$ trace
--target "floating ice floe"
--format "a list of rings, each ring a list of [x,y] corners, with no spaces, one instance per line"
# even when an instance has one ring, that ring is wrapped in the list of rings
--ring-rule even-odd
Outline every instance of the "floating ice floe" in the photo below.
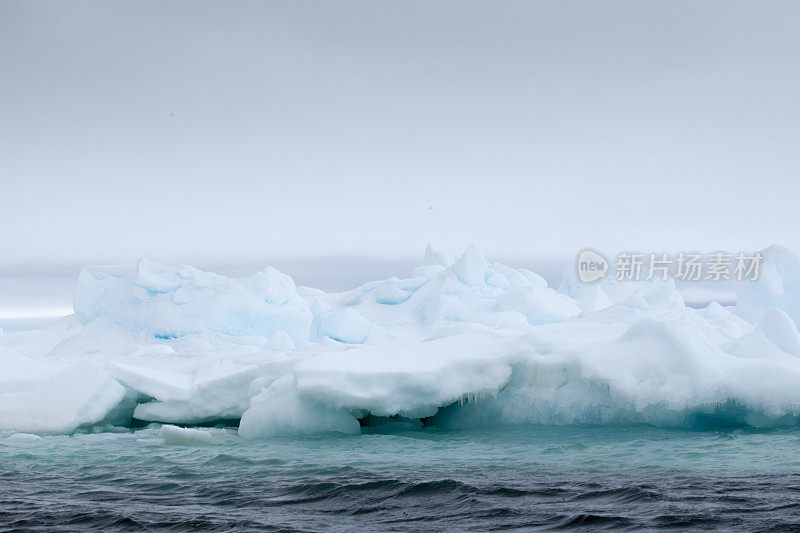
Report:
[[[159,429],[158,436],[163,439],[165,444],[178,445],[188,445],[209,444],[222,443],[230,440],[235,437],[226,429],[214,428],[185,428],[172,425],[164,425]]]
[[[713,303],[701,310],[686,307],[673,281],[580,283],[569,271],[556,292],[536,273],[487,261],[478,248],[471,245],[459,259],[428,246],[422,264],[407,277],[374,281],[342,293],[330,293],[294,285],[291,278],[270,267],[247,278],[233,279],[187,267],[169,267],[141,260],[138,264],[84,268],[75,293],[75,313],[37,332],[10,332],[0,337],[0,431],[64,435],[78,430],[143,422],[163,423],[161,438],[170,443],[200,443],[212,440],[207,431],[176,426],[240,421],[239,435],[252,438],[329,432],[358,433],[361,425],[390,416],[416,428],[426,424],[448,427],[504,423],[646,423],[668,426],[728,425],[795,426],[800,420],[800,260],[783,247],[766,248],[759,281],[742,283],[735,309]]]

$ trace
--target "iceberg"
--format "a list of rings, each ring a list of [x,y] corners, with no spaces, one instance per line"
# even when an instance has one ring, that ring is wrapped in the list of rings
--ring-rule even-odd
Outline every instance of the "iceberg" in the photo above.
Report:
[[[159,422],[161,439],[174,444],[213,442],[215,433],[185,425],[238,423],[240,437],[257,438],[319,433],[359,433],[361,426],[390,419],[406,427],[518,423],[563,424],[641,423],[691,427],[714,422],[769,427],[800,424],[800,260],[783,247],[765,249],[760,280],[741,284],[736,308],[713,303],[702,309],[687,308],[672,279],[629,283],[607,279],[584,285],[568,271],[556,291],[538,274],[489,261],[474,244],[457,258],[428,245],[421,265],[404,278],[392,277],[334,294],[295,285],[291,278],[271,267],[245,278],[230,278],[185,266],[166,266],[143,260],[136,264],[85,267],[79,277],[74,299],[74,314],[35,332],[8,332],[0,338],[0,431],[36,434],[64,434],[111,425]]]
[[[163,339],[182,337],[192,333],[217,332],[235,336],[260,335],[268,338],[280,331],[285,331],[295,344],[307,342],[312,317],[307,301],[298,294],[291,278],[270,267],[247,278],[233,279],[187,267],[167,267],[143,259],[137,264],[85,267],[80,274],[74,300],[75,315],[85,324],[100,318]]]

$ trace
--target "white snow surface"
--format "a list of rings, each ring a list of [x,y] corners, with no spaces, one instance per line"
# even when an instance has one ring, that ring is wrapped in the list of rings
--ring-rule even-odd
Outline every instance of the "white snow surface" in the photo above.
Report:
[[[568,272],[557,292],[535,273],[487,261],[477,246],[471,246],[457,259],[428,245],[423,262],[409,277],[375,281],[339,294],[295,286],[291,278],[272,268],[238,280],[184,266],[170,267],[143,260],[136,264],[84,267],[74,297],[75,313],[37,331],[8,332],[0,337],[0,431],[36,434],[64,434],[139,421],[163,423],[160,436],[168,443],[204,443],[220,437],[215,432],[176,426],[240,420],[239,436],[255,438],[332,432],[355,433],[372,417],[399,417],[449,427],[502,423],[646,423],[675,427],[716,420],[759,426],[799,425],[800,411],[800,260],[787,249],[775,246],[765,249],[760,280],[742,283],[735,309],[713,303],[703,309],[686,308],[673,282],[599,282],[584,285]]]

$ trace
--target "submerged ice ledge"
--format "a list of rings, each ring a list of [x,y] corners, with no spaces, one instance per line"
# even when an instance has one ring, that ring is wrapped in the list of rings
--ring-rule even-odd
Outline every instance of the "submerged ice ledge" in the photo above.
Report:
[[[713,303],[702,309],[687,308],[672,281],[581,284],[569,271],[556,291],[535,273],[490,262],[472,245],[459,259],[428,247],[422,264],[407,277],[371,282],[349,291],[334,294],[295,285],[290,277],[272,268],[238,280],[184,266],[168,267],[143,260],[136,264],[84,267],[74,297],[74,313],[39,331],[0,334],[0,431],[60,434],[91,426],[130,425],[133,421],[185,425],[221,420],[240,420],[240,436],[253,437],[330,432],[359,433],[361,424],[399,419],[413,427],[429,424],[452,427],[500,423],[645,423],[668,426],[704,423],[797,426],[800,408],[800,259],[779,245],[766,249],[759,281],[742,283],[735,308]],[[192,434],[166,428],[167,439],[193,439]]]

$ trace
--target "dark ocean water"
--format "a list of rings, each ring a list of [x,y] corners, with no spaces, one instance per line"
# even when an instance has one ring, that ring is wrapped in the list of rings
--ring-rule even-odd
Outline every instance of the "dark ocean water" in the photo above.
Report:
[[[155,427],[125,432],[38,438],[24,435],[0,436],[0,530],[164,530],[272,530],[277,531],[368,530],[421,531],[520,529],[651,529],[800,530],[800,430],[709,432],[631,427],[551,427],[529,426],[455,431],[426,430],[257,441],[239,439],[233,430],[214,432],[210,443],[166,444]]]

